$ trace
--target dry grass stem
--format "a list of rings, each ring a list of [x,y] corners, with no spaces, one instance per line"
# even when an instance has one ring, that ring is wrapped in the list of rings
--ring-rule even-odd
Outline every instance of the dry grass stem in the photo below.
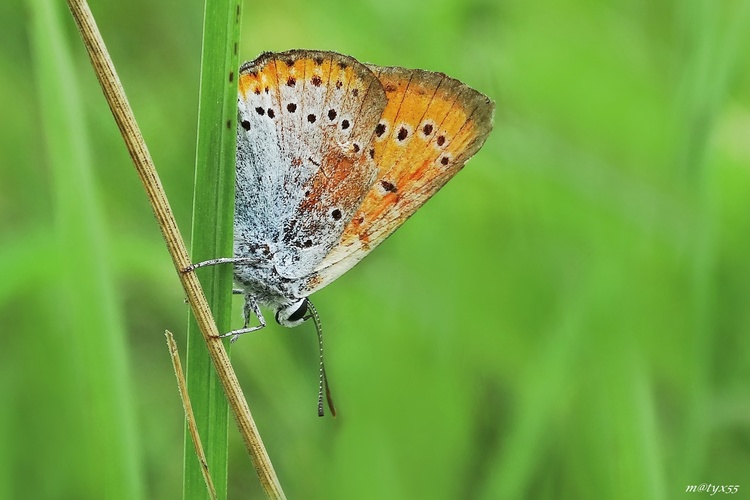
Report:
[[[222,341],[218,337],[219,333],[198,279],[194,272],[181,272],[191,264],[188,253],[149,153],[91,12],[85,0],[68,0],[68,4],[80,32],[106,99],[116,121],[146,192],[182,285],[207,345],[209,354],[220,378],[229,404],[246,447],[258,474],[262,486],[270,498],[285,498],[284,494],[254,422]]]

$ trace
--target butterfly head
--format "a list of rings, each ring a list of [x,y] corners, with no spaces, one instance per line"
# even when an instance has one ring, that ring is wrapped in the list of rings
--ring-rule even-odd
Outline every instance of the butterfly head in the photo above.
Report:
[[[307,316],[309,302],[307,298],[303,298],[289,304],[281,306],[278,308],[275,314],[275,318],[278,324],[290,328],[295,327],[301,324],[311,316]]]

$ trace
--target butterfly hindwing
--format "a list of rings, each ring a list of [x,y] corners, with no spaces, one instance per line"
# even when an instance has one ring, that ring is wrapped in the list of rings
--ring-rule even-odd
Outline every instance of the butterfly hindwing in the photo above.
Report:
[[[293,286],[297,279],[300,294],[308,287],[304,281],[337,242],[374,181],[377,171],[374,161],[365,155],[364,144],[368,143],[386,102],[384,89],[372,71],[352,58],[331,52],[294,50],[282,53],[267,53],[241,67],[239,85],[239,112],[235,223],[235,256],[258,257],[259,264],[249,271],[257,281],[263,280],[259,268],[264,265]],[[242,277],[242,265],[235,268],[238,279]]]

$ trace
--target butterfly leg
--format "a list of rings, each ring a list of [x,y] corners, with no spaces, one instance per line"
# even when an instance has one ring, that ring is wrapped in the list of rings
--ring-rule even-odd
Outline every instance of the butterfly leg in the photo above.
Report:
[[[265,325],[265,322],[256,300],[250,295],[245,295],[245,301],[243,307],[243,317],[244,321],[243,328],[247,329],[253,313],[258,317],[261,325]]]
[[[234,330],[219,336],[222,338],[231,337],[230,341],[235,342],[240,335],[257,331],[265,327],[266,323],[259,306],[253,295],[245,295],[245,303],[243,309],[244,324],[242,329]],[[253,315],[255,315],[258,319],[260,324],[255,326],[250,327],[248,326]],[[232,293],[244,293],[243,291],[234,289]]]
[[[234,257],[230,258],[220,258],[203,261],[198,263],[192,264],[183,269],[181,273],[186,273],[194,270],[198,268],[222,264],[249,263],[257,263],[257,259],[253,258],[237,258]]]

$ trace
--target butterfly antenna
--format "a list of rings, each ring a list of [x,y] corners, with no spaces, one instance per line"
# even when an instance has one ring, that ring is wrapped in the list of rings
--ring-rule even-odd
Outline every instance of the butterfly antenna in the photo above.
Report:
[[[309,299],[307,304],[316,328],[319,346],[319,383],[318,406],[318,414],[320,417],[324,416],[323,395],[324,388],[328,406],[333,417],[336,417],[336,412],[329,387],[324,364],[322,329],[321,322],[317,311]]]

